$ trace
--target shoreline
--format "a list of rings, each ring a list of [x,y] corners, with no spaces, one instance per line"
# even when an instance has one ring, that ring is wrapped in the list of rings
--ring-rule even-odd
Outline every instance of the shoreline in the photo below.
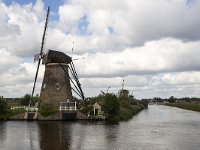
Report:
[[[80,112],[76,111],[78,112],[74,112],[76,113],[76,118],[70,119],[63,119],[62,114],[64,113],[68,113],[66,112],[58,112],[47,117],[40,116],[42,115],[39,112],[37,118],[31,119],[29,119],[25,117],[27,112],[20,113],[16,115],[12,116],[9,116],[9,114],[5,114],[0,116],[0,121],[87,121],[91,122],[100,121],[110,122],[107,119],[97,118],[97,116],[92,118],[90,117],[88,117]],[[148,107],[146,108],[140,109],[135,112],[132,116],[123,120],[119,120],[118,122],[125,121],[127,121],[135,116],[142,111],[146,109],[148,109]]]
[[[198,103],[191,103],[183,102],[179,103],[175,102],[177,103],[169,103],[164,105],[168,106],[175,107],[179,108],[193,111],[200,112],[200,104]]]

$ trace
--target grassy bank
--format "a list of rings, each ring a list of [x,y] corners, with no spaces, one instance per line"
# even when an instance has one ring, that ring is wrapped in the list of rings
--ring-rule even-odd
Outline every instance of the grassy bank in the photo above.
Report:
[[[200,104],[195,103],[191,103],[184,102],[180,103],[172,103],[164,104],[168,106],[176,107],[189,110],[196,111],[200,112]]]
[[[23,109],[13,110],[8,109],[7,111],[1,114],[0,115],[0,120],[8,120],[9,118],[9,117],[17,115],[25,112],[27,110]]]
[[[119,120],[124,121],[131,119],[132,117],[144,109],[148,108],[142,104],[138,104],[136,105],[129,105],[129,107],[120,107],[119,114]]]
[[[8,114],[0,114],[0,120],[8,120],[9,117]]]
[[[39,112],[42,116],[43,117],[48,117],[55,114],[59,112],[58,110],[52,109],[47,110],[41,109],[40,108]]]
[[[99,95],[96,97],[92,97],[88,100],[87,100],[85,104],[81,106],[81,112],[87,115],[88,113],[90,116],[94,116],[94,108],[93,107],[95,103],[98,103],[99,107],[101,107],[101,115],[105,116],[106,120],[113,122],[124,121],[131,119],[132,117],[142,110],[148,108],[148,101],[144,100],[139,100],[135,99],[133,95],[129,94],[129,91],[124,89],[118,92],[118,94],[110,93],[103,93]],[[95,116],[99,116],[97,115],[99,114],[95,115]]]

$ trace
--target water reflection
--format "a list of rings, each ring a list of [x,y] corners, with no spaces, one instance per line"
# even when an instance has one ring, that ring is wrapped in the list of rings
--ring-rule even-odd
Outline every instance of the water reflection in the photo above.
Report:
[[[105,131],[105,135],[108,142],[111,141],[115,141],[116,137],[117,139],[118,129],[119,129],[118,125],[111,125],[107,126],[105,129],[104,127]]]
[[[3,144],[6,139],[6,122],[0,121],[0,149],[2,144],[3,146]]]
[[[68,124],[63,124],[63,122],[53,122],[47,121],[49,122],[39,122],[37,123],[39,128],[39,133],[40,148],[43,150],[50,150],[50,149],[54,150],[69,149],[70,140],[71,134],[71,126],[66,125]]]
[[[49,122],[38,122],[39,134],[39,141],[40,149],[44,150],[55,149],[53,150],[70,149],[74,150],[81,149],[96,149],[97,147],[103,149],[112,149],[115,143],[112,141],[116,141],[117,136],[118,132],[118,126],[112,125],[105,125],[105,122],[90,122],[86,121],[72,122],[51,122],[47,121]]]
[[[72,125],[72,138],[71,142],[70,149],[74,150],[79,149],[96,149],[97,147],[101,149],[106,149],[104,148],[107,144],[106,145],[105,130],[105,123],[103,122],[96,122],[80,121],[82,122],[77,122]]]
[[[0,149],[5,150],[12,150],[21,149],[19,150],[39,149],[38,144],[39,146],[38,139],[38,128],[36,124],[32,122],[20,121],[6,121],[8,122],[3,122],[3,125],[1,122],[0,129],[0,133],[1,131],[0,138]]]

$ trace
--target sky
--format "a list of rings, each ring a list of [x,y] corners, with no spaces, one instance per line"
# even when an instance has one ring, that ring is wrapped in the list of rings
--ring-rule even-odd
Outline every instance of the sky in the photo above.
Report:
[[[122,83],[124,78],[124,88],[129,90],[137,99],[158,97],[167,98],[171,96],[180,97],[200,97],[200,11],[200,0],[124,0],[122,1],[110,0],[26,0],[0,0],[0,87],[0,95],[7,97],[21,97],[27,93],[31,93],[32,89],[37,63],[33,63],[34,54],[38,53],[40,49],[46,14],[49,4],[51,8],[45,47],[45,53],[50,49],[59,50],[69,55],[74,59],[79,59],[74,61],[77,72],[79,76],[82,87],[86,97],[96,96],[109,88],[109,92],[117,93],[122,87]],[[41,85],[45,67],[41,65],[35,94],[40,93]],[[72,54],[72,46],[74,50]]]

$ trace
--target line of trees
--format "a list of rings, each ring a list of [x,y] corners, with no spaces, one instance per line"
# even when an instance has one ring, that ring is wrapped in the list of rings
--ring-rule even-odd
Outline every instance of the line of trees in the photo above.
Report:
[[[168,97],[170,98],[165,98],[155,97],[152,99],[147,99],[145,100],[152,101],[153,101],[161,103],[165,101],[166,102],[174,103],[175,102],[190,102],[188,103],[193,102],[200,102],[200,98],[192,97],[191,98],[189,97],[177,98],[173,96]]]

